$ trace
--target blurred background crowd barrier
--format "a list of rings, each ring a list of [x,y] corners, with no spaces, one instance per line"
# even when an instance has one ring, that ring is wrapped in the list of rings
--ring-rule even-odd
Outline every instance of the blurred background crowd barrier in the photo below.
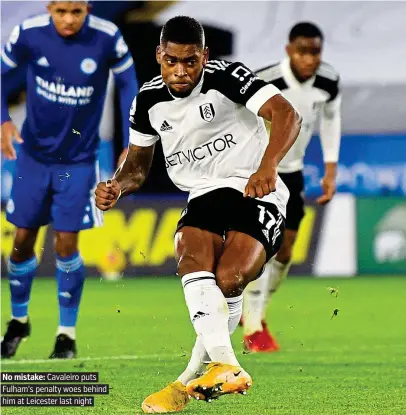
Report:
[[[158,1],[92,1],[94,15],[114,21],[120,28],[133,56],[140,85],[159,74],[159,67],[154,59],[161,29],[166,20],[176,15],[185,14],[199,19],[204,26],[211,59],[221,58],[232,61],[241,60],[254,71],[284,58],[284,49],[290,27],[298,21],[309,20],[320,26],[326,37],[323,59],[335,67],[341,76],[343,131],[338,178],[338,194],[327,207],[321,208],[312,201],[320,194],[320,181],[324,171],[318,136],[313,137],[305,158],[306,196],[309,202],[294,253],[293,275],[350,276],[366,274],[406,274],[406,55],[404,50],[406,2],[286,2],[224,1],[208,2]],[[81,236],[81,251],[86,264],[93,272],[112,277],[146,275],[172,275],[175,271],[173,252],[173,235],[180,212],[186,201],[186,195],[176,189],[167,176],[161,150],[158,146],[151,174],[138,196],[121,201],[114,210],[105,214],[104,228],[84,232]],[[111,79],[100,131],[101,141],[99,158],[103,180],[111,176],[121,147],[122,135],[118,102],[113,83]],[[26,17],[45,12],[46,2],[2,1],[2,47],[6,42],[12,28]],[[12,246],[13,227],[5,221],[4,209],[10,193],[14,163],[3,160],[1,168],[2,214],[2,270]],[[10,91],[11,116],[20,127],[25,116],[24,97],[25,77],[22,69],[11,78],[2,78],[2,86]],[[52,239],[51,229],[44,228],[38,241],[37,252],[41,262],[39,275],[52,275],[54,264],[51,247]]]

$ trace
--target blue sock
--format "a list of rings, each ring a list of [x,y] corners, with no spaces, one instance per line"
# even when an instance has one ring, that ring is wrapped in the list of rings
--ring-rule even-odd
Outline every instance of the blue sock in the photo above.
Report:
[[[28,316],[28,307],[32,284],[36,272],[37,264],[37,260],[35,256],[28,260],[23,262],[15,262],[10,258],[8,262],[8,274],[11,296],[12,316],[16,318],[22,318]]]
[[[76,325],[81,297],[85,278],[85,268],[81,257],[77,251],[76,253],[68,257],[60,257],[58,254],[56,263],[57,271],[56,275],[57,277],[59,308],[59,325],[65,327],[75,327]]]

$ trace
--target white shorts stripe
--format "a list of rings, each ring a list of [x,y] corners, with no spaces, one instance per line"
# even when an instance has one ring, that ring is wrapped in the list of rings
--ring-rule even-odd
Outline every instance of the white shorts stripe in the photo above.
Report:
[[[99,163],[97,160],[95,163],[96,178],[96,182],[90,193],[90,204],[92,212],[94,227],[99,227],[103,226],[103,212],[99,210],[96,206],[95,201],[95,197],[94,193],[96,189],[97,185],[100,181],[100,174]]]
[[[6,54],[3,48],[1,51],[1,57],[6,64],[10,67],[15,68],[17,67],[17,64],[10,59]]]

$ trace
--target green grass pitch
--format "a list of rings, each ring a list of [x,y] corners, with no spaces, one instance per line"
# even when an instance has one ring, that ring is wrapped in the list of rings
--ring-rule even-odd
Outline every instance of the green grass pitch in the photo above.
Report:
[[[381,276],[341,279],[289,278],[272,300],[269,316],[270,328],[283,348],[280,352],[269,354],[242,354],[242,328],[237,329],[233,340],[240,362],[253,377],[254,385],[245,397],[240,395],[226,396],[210,404],[192,400],[185,410],[184,414],[243,415],[376,415],[406,415],[406,278]],[[2,414],[141,414],[140,405],[144,398],[176,378],[186,365],[194,340],[193,330],[187,312],[180,283],[176,278],[138,278],[109,282],[96,278],[87,280],[77,329],[79,359],[74,361],[46,361],[52,348],[57,322],[56,286],[54,279],[40,279],[35,280],[30,308],[33,336],[22,345],[15,359],[2,362],[2,371],[99,371],[100,383],[109,383],[111,390],[108,396],[96,396],[94,408],[2,408]],[[9,316],[9,303],[7,281],[2,280],[2,331]],[[338,297],[330,293],[328,287],[338,288]],[[335,309],[339,309],[337,316],[332,317]]]

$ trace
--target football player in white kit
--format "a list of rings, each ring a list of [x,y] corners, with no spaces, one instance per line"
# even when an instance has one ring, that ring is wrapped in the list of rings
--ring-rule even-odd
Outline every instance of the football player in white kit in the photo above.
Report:
[[[316,122],[320,118],[320,135],[325,165],[325,174],[321,184],[323,195],[316,200],[322,206],[332,199],[336,189],[336,175],[341,135],[341,117],[340,113],[341,99],[339,88],[339,76],[331,66],[321,61],[321,57],[324,38],[320,29],[312,23],[302,22],[295,25],[290,31],[289,42],[286,48],[287,58],[277,64],[269,66],[256,73],[260,78],[278,87],[303,118],[301,130],[297,140],[278,166],[280,176],[289,189],[290,195],[288,203],[283,243],[276,256],[267,263],[263,275],[248,286],[244,293],[244,309],[242,322],[244,327],[244,345],[247,350],[254,352],[270,352],[278,350],[279,346],[267,328],[265,317],[268,300],[277,289],[289,271],[294,244],[301,220],[304,216],[304,206],[303,193],[304,189],[303,166],[304,154],[313,133]]]
[[[163,413],[183,410],[190,397],[210,401],[224,394],[244,392],[252,385],[251,376],[240,366],[232,347],[230,338],[242,315],[242,294],[245,286],[259,276],[265,264],[281,247],[286,205],[289,195],[287,188],[277,174],[278,165],[294,142],[300,130],[301,120],[297,113],[276,87],[260,79],[243,64],[209,60],[202,25],[191,17],[179,16],[168,21],[163,28],[156,56],[161,68],[161,75],[144,84],[136,98],[130,111],[130,142],[128,156],[111,181],[99,183],[96,193],[96,204],[103,211],[110,209],[120,197],[133,193],[142,185],[149,171],[156,142],[161,139],[168,173],[173,182],[182,190],[189,192],[189,200],[178,224],[175,241],[178,274],[181,278],[186,302],[197,337],[189,364],[176,381],[145,399],[141,407],[145,413]],[[264,119],[273,120],[272,141],[267,134]],[[202,375],[201,372],[205,362],[210,362]]]

